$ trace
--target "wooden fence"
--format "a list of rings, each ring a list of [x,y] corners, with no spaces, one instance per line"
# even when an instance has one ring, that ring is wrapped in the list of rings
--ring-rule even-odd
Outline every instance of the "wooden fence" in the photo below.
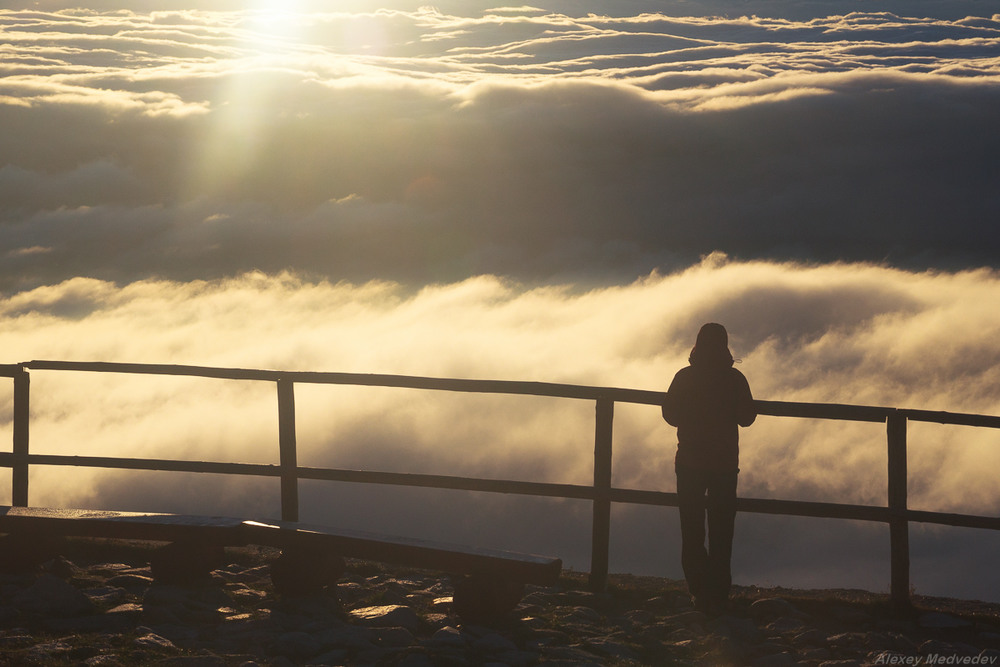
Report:
[[[593,508],[590,584],[595,590],[605,587],[609,564],[610,504],[625,503],[659,506],[677,506],[676,493],[616,488],[612,486],[612,428],[615,403],[661,405],[663,392],[536,382],[470,380],[372,374],[274,371],[174,365],[34,361],[0,366],[0,376],[14,379],[13,451],[0,454],[0,467],[12,468],[12,505],[28,506],[28,475],[31,464],[280,477],[282,520],[298,521],[298,481],[303,479],[370,483],[590,500]],[[460,392],[508,394],[566,398],[593,401],[596,405],[593,485],[578,485],[417,474],[306,467],[297,464],[294,387],[298,383],[391,387]],[[277,394],[279,446],[279,465],[109,457],[30,454],[29,448],[30,370],[147,374],[275,382]],[[786,402],[757,400],[756,406],[760,415],[886,423],[887,440],[887,507],[740,497],[736,508],[742,512],[882,522],[889,525],[891,570],[890,592],[895,604],[909,604],[909,522],[920,522],[1000,531],[1000,517],[993,517],[911,510],[907,506],[907,424],[910,420],[1000,429],[1000,417],[867,406]]]

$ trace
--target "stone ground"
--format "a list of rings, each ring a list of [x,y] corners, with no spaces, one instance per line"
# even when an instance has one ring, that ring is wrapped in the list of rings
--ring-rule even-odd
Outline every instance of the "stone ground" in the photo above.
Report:
[[[569,665],[748,665],[752,667],[947,664],[1000,664],[1000,605],[919,598],[914,610],[894,615],[885,597],[858,591],[797,591],[777,589],[737,588],[728,613],[711,618],[693,609],[680,582],[649,577],[613,576],[606,593],[587,592],[585,574],[569,572],[554,587],[529,587],[521,604],[505,618],[487,625],[465,624],[451,612],[452,583],[446,575],[353,561],[337,585],[302,598],[282,599],[272,590],[267,565],[277,552],[260,548],[226,549],[227,563],[198,585],[164,585],[153,581],[148,564],[151,544],[73,540],[62,542],[59,556],[28,572],[0,572],[0,665],[157,665],[179,667],[326,665],[379,665],[408,667]]]

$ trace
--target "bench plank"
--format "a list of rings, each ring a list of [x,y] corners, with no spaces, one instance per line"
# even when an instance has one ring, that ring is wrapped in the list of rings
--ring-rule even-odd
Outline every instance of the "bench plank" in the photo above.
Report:
[[[178,541],[195,536],[232,545],[243,545],[240,529],[244,520],[230,517],[184,515],[158,513],[0,506],[0,533],[27,532],[38,534],[87,537],[101,537],[158,541]]]
[[[309,543],[331,547],[344,556],[469,575],[497,575],[525,583],[548,585],[556,583],[561,572],[562,562],[556,558],[500,550],[480,548],[351,530],[337,529],[326,526],[288,522],[267,523],[246,521],[243,528],[250,533],[247,542],[282,547],[297,543]]]
[[[260,522],[228,517],[114,511],[0,506],[0,533],[13,533],[130,539],[173,542],[196,538],[224,545],[258,544],[283,548],[301,545],[323,547],[344,556],[468,575],[496,576],[524,583],[550,585],[556,582],[561,572],[561,559],[506,551],[480,548],[295,522]]]

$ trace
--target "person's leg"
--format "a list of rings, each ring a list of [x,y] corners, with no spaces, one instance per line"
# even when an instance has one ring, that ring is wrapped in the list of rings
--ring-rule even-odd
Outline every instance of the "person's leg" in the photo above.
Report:
[[[676,467],[677,488],[682,544],[682,565],[690,594],[697,600],[704,599],[707,593],[706,586],[706,577],[708,565],[708,553],[705,547],[705,499],[706,487],[703,473],[696,470]]]
[[[731,560],[735,521],[738,472],[729,473],[719,473],[713,474],[707,490],[708,540],[709,544],[705,582],[706,591],[715,603],[724,603],[728,598],[732,582],[731,571]]]

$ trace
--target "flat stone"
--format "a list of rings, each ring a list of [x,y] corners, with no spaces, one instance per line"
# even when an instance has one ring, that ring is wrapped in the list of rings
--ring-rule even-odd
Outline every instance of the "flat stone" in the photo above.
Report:
[[[99,574],[116,573],[134,569],[134,566],[122,563],[104,563],[93,565],[87,568],[87,571]]]
[[[143,613],[143,609],[142,605],[131,603],[124,603],[110,609],[105,612],[106,615],[114,615],[118,614],[123,615],[133,615],[138,616]]]
[[[129,595],[128,591],[121,587],[107,586],[84,589],[84,594],[88,596],[92,602],[100,604],[115,604],[124,601]]]
[[[430,604],[431,609],[443,611],[449,610],[453,605],[453,596],[441,596],[433,599]]]
[[[256,590],[249,587],[244,584],[240,584],[229,589],[229,594],[238,599],[243,599],[250,603],[265,599],[267,594],[262,591]]]
[[[163,650],[176,650],[177,647],[168,639],[154,633],[149,633],[136,638],[133,642],[135,646],[143,648],[149,648]]]
[[[412,609],[403,605],[385,605],[379,606],[367,607],[351,611],[350,615],[356,622],[373,627],[402,627],[412,631],[420,627],[420,619]]]

